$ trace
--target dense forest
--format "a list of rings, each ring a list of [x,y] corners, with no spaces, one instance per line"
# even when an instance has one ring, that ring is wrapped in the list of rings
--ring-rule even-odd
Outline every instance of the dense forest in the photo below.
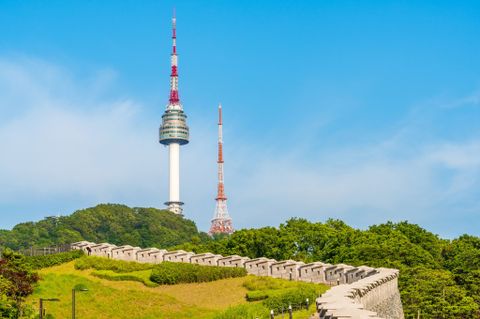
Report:
[[[49,217],[37,222],[29,222],[18,224],[11,230],[0,230],[0,245],[16,250],[33,247],[47,247],[53,245],[69,243],[85,240],[99,243],[106,242],[121,245],[126,244],[143,247],[168,247],[191,241],[193,238],[206,240],[209,235],[199,232],[194,222],[176,215],[168,211],[151,208],[131,208],[124,205],[112,204],[102,204],[97,206],[77,211],[68,216]]]
[[[324,223],[313,223],[303,219],[292,218],[278,227],[239,230],[230,236],[210,238],[204,233],[199,232],[193,222],[174,215],[170,212],[149,208],[130,208],[125,206],[108,204],[78,211],[68,217],[48,218],[36,223],[22,223],[7,231],[0,231],[0,244],[14,249],[33,246],[46,246],[59,243],[68,243],[84,239],[96,242],[137,245],[142,247],[177,248],[199,252],[208,251],[225,255],[236,254],[253,258],[263,256],[278,259],[293,259],[307,262],[316,261],[398,268],[401,272],[399,284],[406,318],[428,318],[480,318],[480,237],[464,235],[452,240],[446,240],[416,225],[405,222],[375,225],[365,230],[355,229],[338,220],[329,220]]]
[[[202,244],[186,243],[177,247],[198,252],[209,251],[225,255],[236,254],[253,258],[263,256],[279,260],[288,259],[301,260],[306,262],[319,261],[334,263],[345,263],[353,265],[367,265],[377,267],[389,267],[401,269],[399,285],[406,318],[416,318],[420,313],[420,318],[480,318],[480,237],[465,235],[451,241],[440,238],[416,225],[407,222],[393,223],[372,226],[366,230],[357,230],[338,220],[329,220],[324,223],[314,223],[301,219],[291,219],[278,228],[268,227],[257,229],[240,230],[228,237],[218,238]]]

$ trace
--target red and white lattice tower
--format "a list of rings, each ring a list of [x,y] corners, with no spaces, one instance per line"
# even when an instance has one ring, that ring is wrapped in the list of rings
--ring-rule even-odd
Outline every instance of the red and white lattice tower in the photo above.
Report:
[[[230,234],[234,231],[231,218],[229,215],[227,207],[227,198],[224,191],[224,181],[223,174],[224,176],[223,163],[224,165],[223,155],[222,116],[222,108],[219,104],[218,110],[219,114],[218,133],[218,161],[217,159],[218,167],[218,188],[217,192],[215,213],[213,218],[211,222],[211,226],[209,232],[211,236],[218,234]]]

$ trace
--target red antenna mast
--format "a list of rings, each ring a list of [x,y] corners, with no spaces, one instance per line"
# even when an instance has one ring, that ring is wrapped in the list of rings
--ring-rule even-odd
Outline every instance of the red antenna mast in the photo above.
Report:
[[[178,83],[178,59],[176,49],[176,20],[175,9],[173,10],[172,25],[172,44],[171,65],[171,69],[170,92],[170,96],[169,100],[170,104],[179,104]]]
[[[218,130],[218,158],[217,162],[218,166],[218,185],[217,190],[215,214],[214,215],[209,233],[212,236],[216,234],[231,234],[234,230],[232,224],[232,220],[228,213],[227,206],[227,198],[224,191],[224,172],[223,167],[224,163],[223,154],[223,135],[222,128],[223,124],[222,115],[222,108],[220,104],[218,108],[219,115]]]

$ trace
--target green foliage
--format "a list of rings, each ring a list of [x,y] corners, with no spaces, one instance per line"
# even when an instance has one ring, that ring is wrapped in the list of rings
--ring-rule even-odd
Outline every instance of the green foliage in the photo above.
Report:
[[[72,261],[83,256],[83,251],[79,250],[73,250],[75,251],[65,252],[42,256],[27,256],[24,261],[33,269],[40,269],[50,267]]]
[[[194,222],[183,218],[169,211],[152,208],[131,208],[124,205],[110,204],[102,204],[94,207],[77,211],[69,216],[53,217],[48,217],[38,222],[29,222],[18,224],[10,231],[0,230],[0,246],[5,246],[16,250],[24,248],[37,247],[45,247],[60,244],[67,244],[83,240],[95,242],[107,242],[119,245],[128,243],[133,246],[150,247],[170,247],[191,241],[202,242],[208,240],[208,235],[199,232]]]
[[[271,227],[239,230],[230,236],[221,236],[211,239],[204,233],[199,233],[194,223],[169,212],[150,208],[131,208],[121,205],[105,204],[76,212],[70,216],[60,217],[50,217],[36,223],[24,223],[16,226],[10,231],[0,229],[0,245],[17,249],[33,246],[46,246],[83,240],[150,247],[166,248],[174,246],[180,249],[198,252],[210,252],[226,255],[236,254],[253,258],[267,257],[279,260],[292,259],[308,262],[317,261],[398,268],[401,272],[399,283],[406,318],[415,317],[421,305],[423,318],[442,318],[441,314],[462,318],[479,318],[480,292],[480,237],[465,235],[451,241],[442,239],[417,225],[404,222],[375,225],[365,230],[357,230],[338,220],[329,220],[324,223],[311,223],[304,219],[292,218],[277,228]],[[120,265],[102,258],[95,262],[82,258],[77,263],[78,269],[94,268],[98,270],[109,270],[123,274],[150,269],[134,266]],[[174,283],[180,280],[190,281],[200,280],[190,271],[184,277],[177,275],[178,271],[165,263],[168,270],[154,268],[159,280],[166,283]],[[270,282],[256,283],[265,287],[250,290],[248,298],[268,300],[275,294]],[[217,276],[209,273],[206,278]],[[285,291],[294,287],[284,287]],[[5,303],[0,298],[0,305]]]
[[[276,278],[268,277],[249,276],[242,285],[250,291],[262,291],[277,290],[282,289],[295,288],[299,286],[304,284],[303,283],[294,281],[290,281]],[[311,284],[306,284],[309,285]]]
[[[267,277],[249,276],[242,285],[249,290],[246,295],[246,300],[252,303],[248,304],[229,308],[224,312],[214,317],[215,319],[244,318],[269,318],[270,311],[273,310],[275,314],[286,313],[290,304],[294,311],[294,318],[303,318],[310,317],[312,311],[306,311],[306,299],[309,299],[310,304],[313,304],[315,298],[328,289],[328,287],[320,284],[307,283]],[[297,311],[300,309],[305,309],[302,311]]]
[[[273,291],[275,290],[263,290],[259,291],[251,291],[247,292],[246,296],[246,300],[251,302],[252,301],[258,301],[266,299],[275,292]]]
[[[126,261],[109,259],[100,257],[90,256],[85,256],[78,259],[75,263],[75,269],[80,270],[92,269],[101,270],[110,270],[117,273],[127,273],[137,271],[152,269],[154,266],[153,264],[145,263],[141,263],[130,261]]]
[[[159,284],[166,284],[168,285],[181,283],[206,282],[222,279],[247,276],[246,270],[242,268],[208,266],[203,266],[194,264],[180,263],[164,262],[157,265],[153,268],[150,280]]]
[[[267,298],[262,302],[266,307],[273,310],[277,313],[287,309],[289,305],[294,305],[298,307],[302,305],[306,305],[307,298],[310,302],[314,302],[315,298],[318,297],[318,288],[310,285],[300,285],[299,287],[286,289],[278,290],[269,294]]]
[[[444,240],[417,225],[404,222],[375,225],[366,230],[357,230],[338,220],[329,220],[324,223],[311,223],[304,219],[292,218],[278,228],[268,227],[257,229],[246,229],[237,231],[229,237],[201,243],[194,247],[190,244],[191,249],[195,251],[208,251],[225,255],[233,254],[244,255],[254,258],[265,256],[279,260],[292,259],[306,262],[319,261],[334,263],[345,263],[355,265],[368,265],[374,267],[390,267],[400,269],[399,285],[402,295],[405,317],[416,317],[420,305],[424,306],[422,316],[426,318],[443,318],[439,314],[444,313],[461,318],[479,318],[480,314],[476,307],[480,306],[480,237],[464,235],[452,241]],[[413,275],[412,270],[416,268],[425,270]],[[261,294],[248,294],[254,298],[262,298]],[[438,287],[446,287],[441,290],[442,296],[438,297]],[[428,286],[430,282],[436,282],[436,285]],[[447,302],[442,299],[444,291]]]
[[[33,293],[33,287],[39,278],[38,276],[25,261],[25,257],[8,249],[6,249],[1,252],[2,258],[0,261],[0,318],[18,318],[19,315],[26,312],[27,308],[23,303],[26,297]]]
[[[117,273],[110,270],[98,270],[93,272],[92,271],[92,275],[97,277],[103,279],[114,281],[134,281],[143,283],[146,287],[155,287],[159,285],[150,280],[151,270],[136,271],[125,273]]]
[[[478,318],[479,312],[479,305],[468,295],[468,291],[464,287],[457,285],[451,272],[444,270],[437,270],[420,267],[414,268],[405,268],[402,273],[402,279],[400,283],[401,296],[404,304],[408,305],[408,312],[414,314],[419,311],[425,316],[432,318]]]
[[[269,311],[261,304],[249,304],[236,306],[228,308],[227,310],[221,313],[214,316],[213,319],[231,319],[248,318],[252,318],[265,319],[269,318]]]

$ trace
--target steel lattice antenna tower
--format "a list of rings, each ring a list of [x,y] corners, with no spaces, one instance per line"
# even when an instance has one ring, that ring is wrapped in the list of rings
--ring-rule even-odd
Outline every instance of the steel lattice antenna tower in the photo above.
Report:
[[[189,141],[189,129],[186,123],[187,117],[179,100],[178,87],[178,76],[176,42],[176,18],[174,13],[172,20],[172,43],[171,64],[170,87],[170,95],[168,104],[162,118],[162,123],[159,130],[159,140],[161,144],[168,146],[169,150],[169,200],[165,203],[170,211],[183,216],[182,202],[180,200],[180,145],[186,145]]]
[[[211,222],[211,227],[209,231],[209,235],[222,234],[230,234],[234,231],[231,218],[229,215],[227,208],[227,198],[224,191],[223,166],[224,162],[223,157],[223,153],[222,114],[222,108],[219,104],[218,110],[219,114],[218,133],[218,158],[217,162],[218,164],[218,188],[216,200],[216,204],[215,213],[213,218]]]

